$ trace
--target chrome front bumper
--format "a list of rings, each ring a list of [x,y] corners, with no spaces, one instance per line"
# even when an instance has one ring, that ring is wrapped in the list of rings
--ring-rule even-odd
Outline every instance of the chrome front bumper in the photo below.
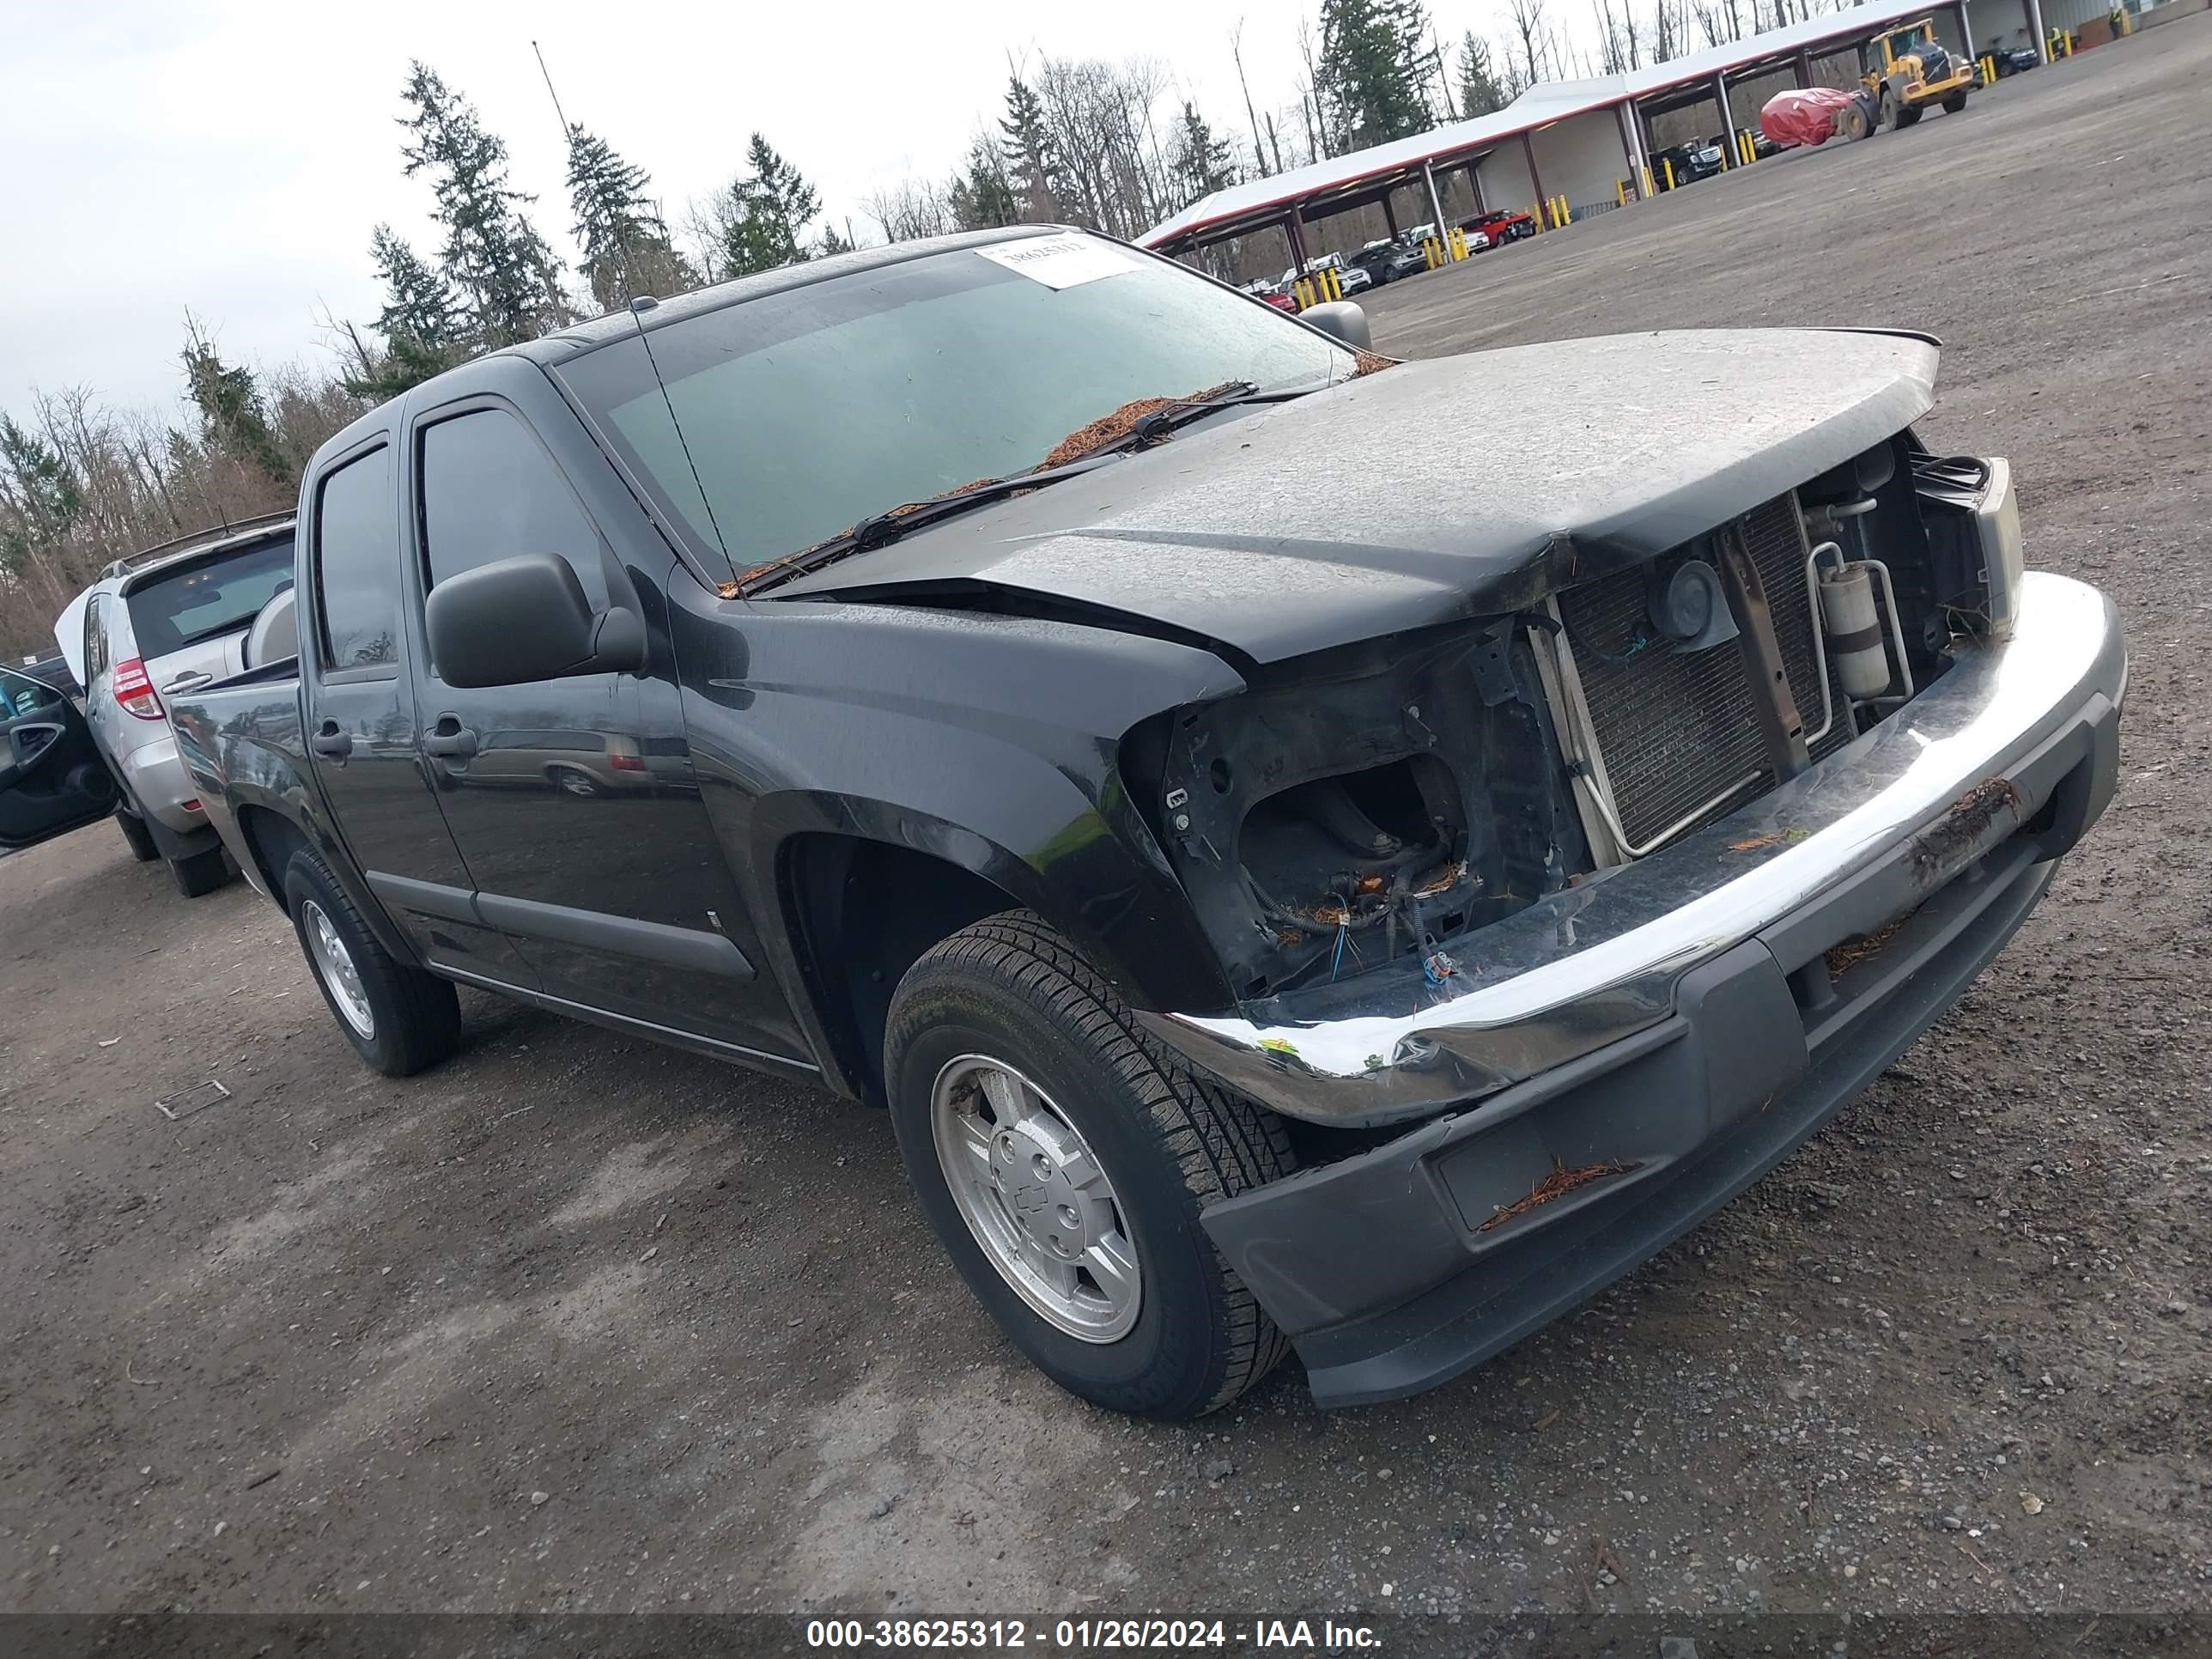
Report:
[[[1807,939],[1784,925],[1838,889],[1856,884],[1859,902],[1819,907],[1865,933],[1904,913],[2041,813],[2070,770],[2114,764],[2112,719],[2124,696],[2128,667],[2117,611],[2099,591],[2063,577],[2028,574],[2013,637],[1968,647],[1948,673],[1870,732],[1725,819],[1638,862],[1547,896],[1507,920],[1443,942],[1456,971],[1436,987],[1411,959],[1218,1016],[1140,1014],[1150,1031],[1225,1085],[1289,1115],[1350,1127],[1399,1121],[1446,1110],[1522,1081],[1668,1018],[1682,975],[1749,939],[1780,933],[1810,962],[1837,939]]]

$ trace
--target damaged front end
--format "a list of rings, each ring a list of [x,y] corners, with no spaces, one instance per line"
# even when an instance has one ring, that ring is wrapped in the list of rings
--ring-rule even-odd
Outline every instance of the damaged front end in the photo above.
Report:
[[[1954,777],[1938,736],[1958,723],[2015,744],[2044,690],[2020,684],[2025,656],[2046,659],[2060,699],[2119,661],[2099,599],[2065,625],[2047,612],[2081,607],[2053,593],[2031,649],[2016,649],[2029,592],[2004,463],[1932,457],[1905,431],[1766,502],[1644,561],[1591,556],[1600,574],[1577,582],[1573,547],[1550,561],[1566,578],[1502,616],[1412,631],[1248,670],[1244,694],[1154,717],[1127,736],[1122,772],[1218,956],[1239,1006],[1234,1015],[1148,1015],[1147,1022],[1201,1067],[1287,1115],[1343,1127],[1379,1126],[1464,1106],[1665,1018],[1686,969],[1783,917],[1789,903],[1893,855],[1907,873],[1892,905],[1799,951],[1785,966],[1796,1005],[1817,1024],[1840,1000],[1826,952],[1894,922],[2047,805],[1993,764]],[[1878,847],[1847,836],[1872,813],[1889,839]],[[2004,811],[1944,813],[1974,789]],[[2079,663],[2066,625],[2086,631],[2089,655]],[[1940,697],[1965,665],[1974,685]]]

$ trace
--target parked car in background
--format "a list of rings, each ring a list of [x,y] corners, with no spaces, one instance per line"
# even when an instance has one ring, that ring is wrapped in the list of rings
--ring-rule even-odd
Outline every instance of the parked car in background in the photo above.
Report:
[[[226,856],[183,765],[165,712],[164,697],[294,653],[284,608],[270,611],[266,626],[255,636],[257,618],[293,586],[293,514],[287,512],[242,525],[206,531],[117,562],[64,614],[56,633],[65,655],[72,656],[84,687],[84,710],[94,744],[119,787],[117,822],[133,854],[143,861],[166,860],[179,891],[189,898],[212,891],[230,878]]]
[[[1372,285],[1372,278],[1367,272],[1355,266],[1347,265],[1341,254],[1333,252],[1313,258],[1308,261],[1302,272],[1298,266],[1288,267],[1279,280],[1279,286],[1285,291],[1291,290],[1302,276],[1311,276],[1322,271],[1332,270],[1337,271],[1344,292],[1346,295],[1364,290]]]
[[[1708,179],[1723,170],[1723,155],[1719,143],[1699,138],[1652,152],[1650,161],[1656,185],[1662,189],[1668,188],[1670,175],[1673,188]],[[1671,163],[1671,176],[1667,169],[1666,163]]]
[[[2005,78],[2035,69],[2042,63],[2039,54],[2033,48],[2008,48],[2000,44],[2001,37],[1993,37],[1983,55],[1993,60],[1997,78]]]
[[[1532,216],[1524,212],[1491,210],[1460,222],[1460,228],[1465,234],[1470,251],[1501,246],[1536,234],[1536,227]]]
[[[1176,263],[1082,233],[1025,227],[862,250],[704,289],[477,359],[368,411],[319,450],[302,480],[297,658],[178,694],[171,714],[213,820],[258,887],[283,905],[339,1028],[368,1064],[394,1076],[434,1063],[461,1039],[456,981],[887,1105],[918,1203],[976,1299],[1048,1376],[1102,1407],[1183,1418],[1227,1405],[1295,1345],[1324,1404],[1395,1399],[1466,1370],[1629,1271],[1788,1156],[1919,1036],[2006,943],[2114,791],[2126,659],[2112,603],[2077,580],[2027,570],[2007,464],[1925,448],[1939,351],[1927,337],[1881,330],[1648,332],[1395,364],[1368,351],[1357,306],[1267,318]],[[665,786],[583,800],[562,787],[492,788],[476,769],[512,733],[534,770],[583,732],[670,768]],[[793,1224],[852,1248],[860,1222],[797,1194]]]
[[[80,699],[82,695],[82,687],[66,657],[58,653],[42,658],[27,658],[20,666],[21,675],[41,683],[73,699]],[[5,697],[5,688],[0,688],[0,697]]]
[[[1386,238],[1370,241],[1351,258],[1350,264],[1365,271],[1377,286],[1428,270],[1427,256],[1419,243]]]

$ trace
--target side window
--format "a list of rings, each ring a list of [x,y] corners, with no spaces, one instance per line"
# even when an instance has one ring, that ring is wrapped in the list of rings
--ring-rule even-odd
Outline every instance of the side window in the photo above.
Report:
[[[107,645],[104,619],[106,596],[97,594],[88,602],[85,614],[83,657],[87,690],[107,668]]]
[[[389,449],[380,448],[326,475],[318,489],[315,518],[315,577],[325,670],[334,671],[397,663],[399,621],[399,556]]]
[[[556,554],[571,566],[594,610],[606,609],[609,601],[601,559],[601,538],[562,475],[529,429],[515,416],[500,409],[482,409],[427,426],[420,433],[420,517],[426,562],[425,592],[455,575],[492,562],[526,554]]]

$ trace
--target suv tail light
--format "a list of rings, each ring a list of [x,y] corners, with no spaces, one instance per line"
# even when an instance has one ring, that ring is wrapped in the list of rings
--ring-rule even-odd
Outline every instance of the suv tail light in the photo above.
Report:
[[[624,771],[643,772],[647,769],[647,763],[641,757],[624,754],[615,754],[609,757],[609,764],[611,769]]]
[[[113,672],[113,691],[119,704],[126,712],[142,720],[158,720],[163,718],[163,709],[141,659],[130,659],[116,664]]]

